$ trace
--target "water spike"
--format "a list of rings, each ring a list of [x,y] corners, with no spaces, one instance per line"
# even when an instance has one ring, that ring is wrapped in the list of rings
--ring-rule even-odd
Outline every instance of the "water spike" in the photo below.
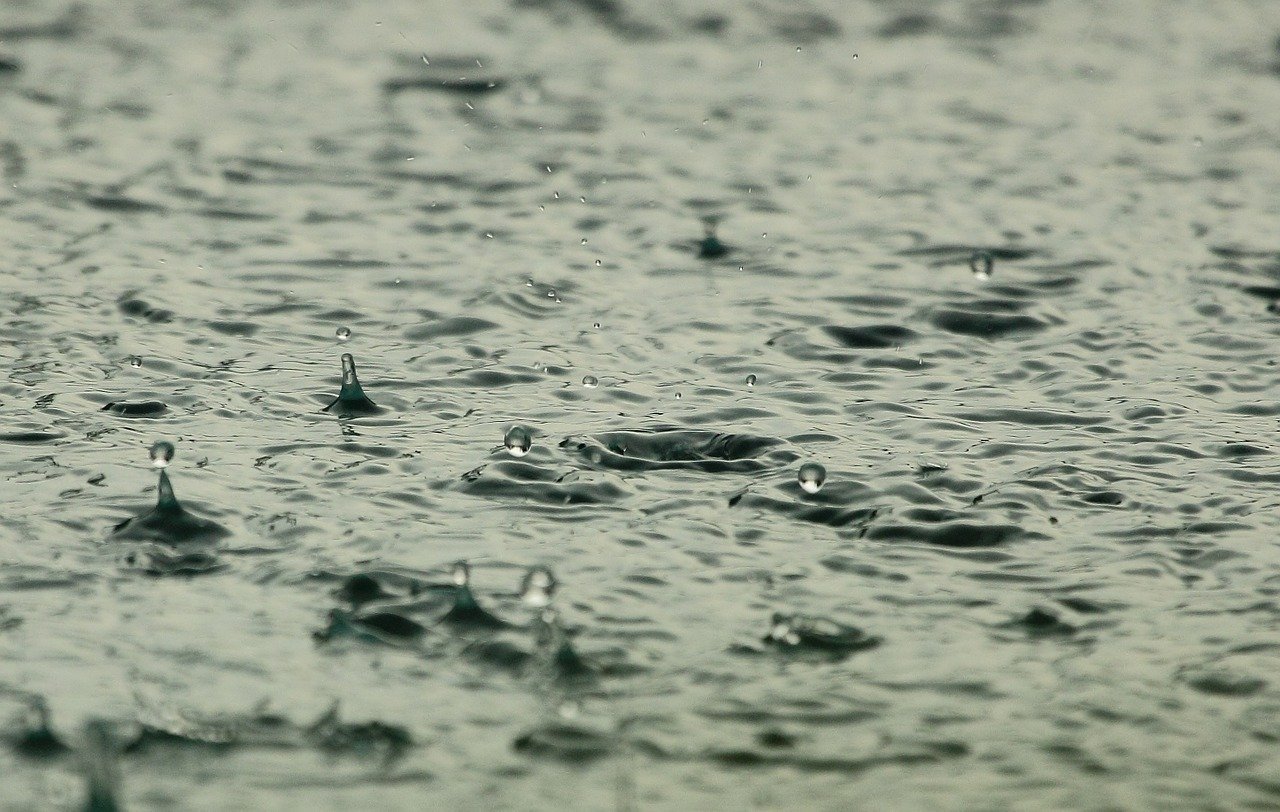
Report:
[[[703,218],[704,236],[697,244],[697,257],[704,259],[715,259],[725,256],[729,251],[729,247],[718,238],[715,231],[720,218],[714,217]]]
[[[452,567],[451,578],[455,586],[454,593],[454,604],[446,614],[441,618],[441,622],[464,627],[491,629],[505,628],[509,625],[480,606],[469,586],[470,570],[466,561],[458,561]]]
[[[176,497],[173,487],[166,471],[162,469],[159,473],[159,477],[157,489],[158,495],[156,509],[158,511],[181,511],[182,508]]]
[[[366,396],[358,379],[354,359],[350,353],[345,353],[341,356],[342,374],[342,384],[338,396],[326,407],[326,411],[334,412],[342,416],[346,416],[376,414],[382,410]]]

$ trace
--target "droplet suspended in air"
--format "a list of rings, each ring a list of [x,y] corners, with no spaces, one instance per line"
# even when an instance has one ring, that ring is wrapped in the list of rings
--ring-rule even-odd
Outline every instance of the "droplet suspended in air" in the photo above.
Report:
[[[155,468],[166,468],[172,460],[175,454],[175,448],[172,443],[165,441],[157,441],[150,448],[149,453],[152,464]]]
[[[451,570],[451,579],[456,586],[461,587],[468,586],[470,578],[469,564],[465,561],[457,561],[453,566]]]
[[[600,322],[597,322],[593,323],[593,328],[595,329],[599,329],[601,328],[601,324]]]
[[[533,608],[544,608],[550,605],[557,587],[556,578],[549,568],[542,566],[536,566],[529,569],[523,578],[520,592],[522,601]]]
[[[817,463],[810,462],[801,466],[798,472],[798,481],[802,489],[809,494],[816,494],[822,487],[827,476],[825,468]]]
[[[747,387],[754,387],[757,382],[757,376],[754,374],[749,374],[747,377],[745,382]]]
[[[129,357],[129,363],[131,367],[136,368],[140,368],[143,364],[143,359],[139,356],[133,355]]]
[[[595,388],[598,386],[599,382],[595,376],[587,375],[582,380],[582,385],[586,388]]]
[[[549,289],[546,295],[550,298],[556,298],[557,295],[555,289]]]
[[[994,257],[989,251],[975,251],[971,257],[969,263],[972,272],[975,277],[980,280],[986,280],[991,278],[994,264]]]
[[[352,337],[352,331],[347,327],[343,326],[338,328],[335,333],[336,337],[339,342],[346,342]]]
[[[522,426],[514,426],[506,432],[504,439],[504,445],[509,453],[515,457],[522,457],[528,453],[532,444],[532,436],[530,430]]]

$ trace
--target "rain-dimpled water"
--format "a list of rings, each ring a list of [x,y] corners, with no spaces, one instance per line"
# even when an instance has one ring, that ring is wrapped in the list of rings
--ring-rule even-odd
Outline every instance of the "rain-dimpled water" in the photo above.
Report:
[[[627,0],[190,0],[8,0],[0,5],[0,506],[0,809],[1276,809],[1280,804],[1280,445],[1276,444],[1280,276],[1280,9],[1265,3],[1165,3]]]

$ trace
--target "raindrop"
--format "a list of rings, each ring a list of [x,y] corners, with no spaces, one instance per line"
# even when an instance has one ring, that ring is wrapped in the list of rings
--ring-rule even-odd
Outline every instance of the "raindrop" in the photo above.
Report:
[[[754,387],[757,381],[757,376],[754,374],[749,374],[746,379],[746,385],[749,387]]]
[[[458,561],[452,566],[451,573],[451,579],[456,586],[460,587],[464,587],[468,586],[470,577],[469,566],[466,561]]]
[[[343,326],[338,328],[335,334],[338,341],[345,342],[351,338],[352,332],[348,327]]]
[[[980,280],[985,280],[991,277],[994,263],[994,259],[991,253],[987,251],[976,251],[971,256],[969,262],[970,268],[976,278]]]
[[[175,452],[175,448],[172,443],[165,441],[157,441],[150,448],[149,453],[151,461],[154,467],[162,469],[167,467],[174,457]]]
[[[556,298],[556,291],[553,289],[549,289],[546,295],[550,298]]]
[[[802,489],[809,494],[816,494],[822,487],[826,478],[826,470],[821,464],[811,462],[801,466],[798,473],[798,481]]]
[[[676,392],[675,395],[675,399],[682,399],[682,395],[680,392]]]
[[[588,239],[584,237],[585,238],[581,238],[581,240],[580,244],[584,246],[588,244]]]
[[[522,426],[515,426],[508,430],[504,438],[504,444],[508,452],[515,457],[522,457],[528,453],[532,444],[532,436],[530,431]]]
[[[528,605],[535,608],[545,608],[551,604],[557,585],[554,574],[545,566],[535,566],[527,571],[522,581],[521,588],[521,599]]]
[[[602,260],[598,259],[595,260],[595,265],[598,267],[602,266]]]
[[[582,385],[587,388],[596,388],[598,385],[598,380],[595,376],[587,375],[582,380]]]
[[[601,324],[600,322],[597,322],[593,323],[593,328],[595,329],[599,329],[601,328]]]
[[[129,363],[131,367],[136,368],[140,368],[143,363],[143,359],[139,356],[133,355],[129,357]]]

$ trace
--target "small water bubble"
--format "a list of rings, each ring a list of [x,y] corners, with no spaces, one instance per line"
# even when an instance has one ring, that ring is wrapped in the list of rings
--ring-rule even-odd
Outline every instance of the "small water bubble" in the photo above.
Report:
[[[149,454],[153,466],[157,468],[166,468],[172,460],[175,454],[175,448],[172,443],[165,441],[157,441],[150,447]]]
[[[595,262],[595,266],[599,267],[602,266],[602,260],[596,258]]]
[[[129,363],[131,367],[136,368],[140,368],[143,363],[143,359],[139,356],[133,355],[129,357]]]
[[[338,327],[335,334],[338,341],[345,342],[351,338],[353,332],[347,327]]]
[[[757,380],[757,376],[754,374],[749,374],[746,379],[746,385],[749,387],[755,387]]]
[[[528,453],[532,444],[532,436],[530,431],[522,426],[513,426],[506,434],[504,438],[504,445],[509,453],[515,457],[522,457]]]
[[[528,570],[523,578],[521,586],[521,599],[528,605],[534,608],[544,608],[550,605],[557,587],[557,583],[554,574],[545,566],[536,566]]]
[[[798,472],[798,481],[802,489],[810,494],[815,494],[822,488],[827,475],[824,467],[817,463],[810,462],[801,466]]]
[[[451,573],[451,579],[456,586],[463,587],[469,585],[469,564],[465,561],[458,561],[452,566]]]
[[[596,388],[599,382],[596,376],[586,375],[582,380],[582,385],[586,388]]]
[[[987,251],[976,251],[971,256],[969,262],[970,268],[976,279],[983,280],[990,279],[993,271],[994,259],[993,255]]]

